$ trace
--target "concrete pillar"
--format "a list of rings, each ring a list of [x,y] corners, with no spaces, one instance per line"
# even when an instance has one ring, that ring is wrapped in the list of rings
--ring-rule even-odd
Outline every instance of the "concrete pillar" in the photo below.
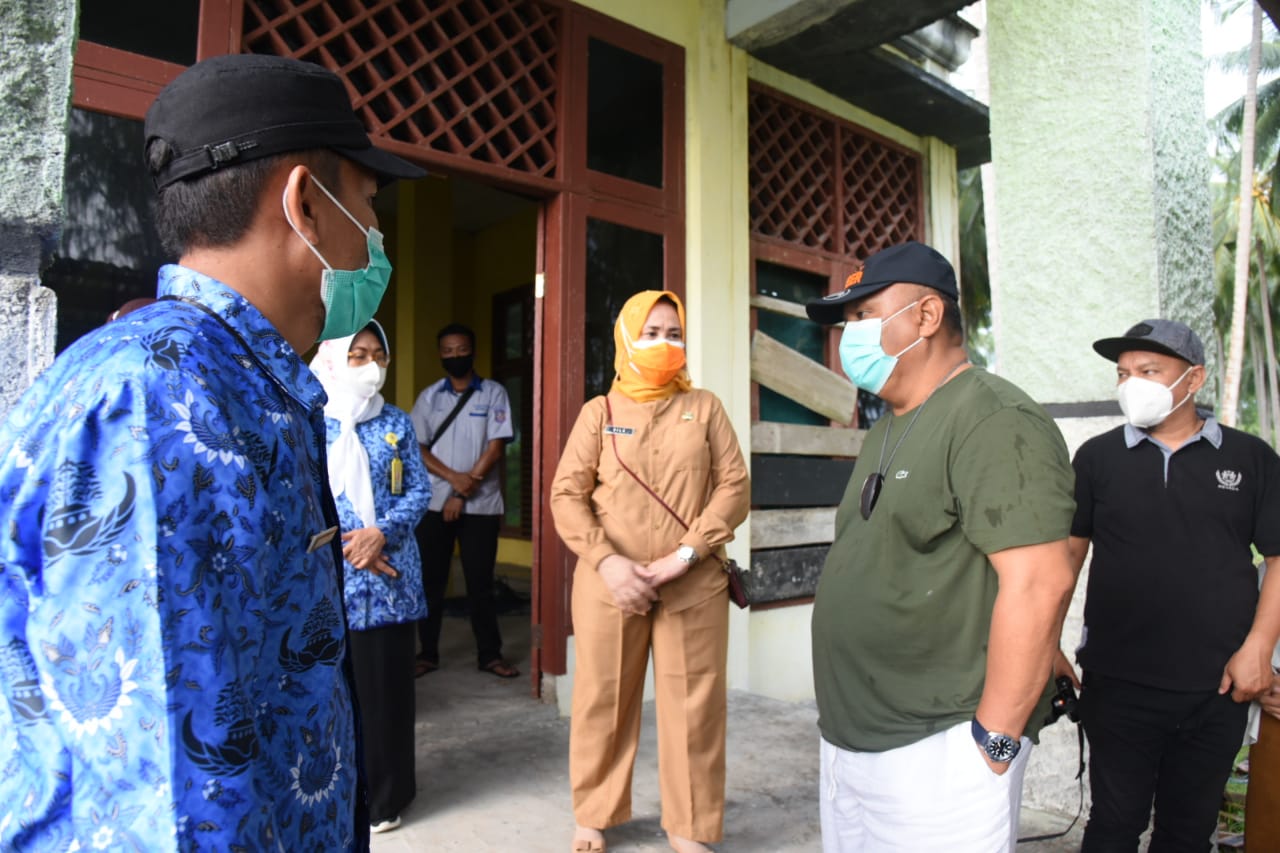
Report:
[[[7,130],[0,138],[0,420],[4,417],[25,388],[53,360],[55,305],[53,293],[39,284],[39,273],[49,262],[64,215],[63,193],[66,134],[72,86],[72,59],[77,7],[76,0],[0,0],[0,90],[6,94],[0,106],[0,125]]]
[[[1000,235],[990,248],[996,370],[1050,406],[1073,452],[1083,440],[1119,423],[1114,367],[1091,351],[1093,339],[1120,333],[1140,319],[1157,315],[1183,320],[1210,341],[1212,284],[1209,177],[1198,0],[1052,0],[1040,4],[1017,0],[987,0],[993,181],[987,200],[988,235]],[[1045,731],[1044,746],[1033,755],[1024,799],[1030,806],[1075,812],[1076,741],[1073,727],[1061,723]],[[1079,644],[1083,575],[1062,640],[1068,651]]]

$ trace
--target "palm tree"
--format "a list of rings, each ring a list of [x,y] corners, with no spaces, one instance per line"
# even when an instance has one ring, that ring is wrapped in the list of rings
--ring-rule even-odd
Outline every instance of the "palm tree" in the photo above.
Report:
[[[1254,195],[1255,128],[1257,109],[1257,82],[1261,50],[1262,10],[1256,1],[1252,5],[1252,29],[1241,135],[1240,162],[1241,187],[1236,241],[1232,307],[1220,420],[1227,426],[1236,426],[1239,410],[1239,396],[1245,344],[1245,320],[1247,304],[1250,260],[1253,245],[1252,234]]]

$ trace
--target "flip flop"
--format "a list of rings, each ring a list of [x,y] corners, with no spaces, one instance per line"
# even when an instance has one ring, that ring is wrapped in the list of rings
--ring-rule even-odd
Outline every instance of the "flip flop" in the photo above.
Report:
[[[518,677],[520,673],[517,669],[511,666],[501,659],[496,659],[478,667],[482,671],[487,672],[501,678],[507,679]]]

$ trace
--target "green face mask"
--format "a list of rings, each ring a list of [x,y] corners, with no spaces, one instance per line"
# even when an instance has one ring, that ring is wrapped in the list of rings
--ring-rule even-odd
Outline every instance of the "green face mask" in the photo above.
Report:
[[[385,293],[393,267],[383,250],[383,234],[376,228],[365,229],[313,174],[311,180],[351,221],[366,236],[369,261],[364,268],[357,270],[340,270],[333,268],[315,247],[303,237],[308,246],[325,267],[321,279],[321,296],[326,312],[324,325],[318,340],[322,341],[354,335],[366,326],[373,317]],[[286,204],[285,215],[291,227],[302,238],[290,216]]]

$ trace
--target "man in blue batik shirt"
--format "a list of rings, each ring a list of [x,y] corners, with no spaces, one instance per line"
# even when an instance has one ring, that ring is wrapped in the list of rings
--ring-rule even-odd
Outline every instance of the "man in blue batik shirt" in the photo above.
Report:
[[[336,76],[316,66],[282,58],[242,55],[207,60],[186,71],[161,91],[146,118],[146,159],[157,188],[157,226],[181,264],[161,268],[157,302],[90,334],[68,349],[22,398],[0,431],[0,792],[0,849],[140,849],[351,850],[368,846],[344,630],[340,547],[325,465],[324,391],[298,355],[317,340],[347,335],[364,326],[379,302],[390,274],[371,202],[380,180],[421,176],[421,170],[373,147]]]

